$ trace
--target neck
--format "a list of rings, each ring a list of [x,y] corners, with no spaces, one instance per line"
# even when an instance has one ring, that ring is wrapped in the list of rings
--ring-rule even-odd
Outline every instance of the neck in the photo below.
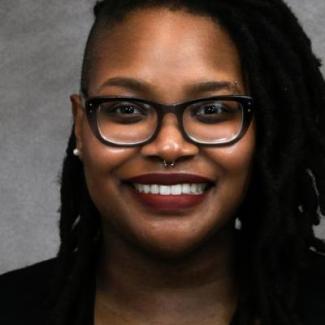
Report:
[[[128,314],[133,318],[143,315],[161,320],[166,316],[166,311],[173,321],[179,316],[184,321],[184,312],[192,321],[197,318],[199,323],[204,324],[201,320],[209,314],[214,320],[218,319],[218,324],[229,323],[236,304],[236,286],[234,276],[235,233],[232,229],[219,232],[200,247],[185,256],[177,258],[157,258],[137,248],[129,242],[123,240],[115,234],[104,236],[103,244],[97,271],[97,301],[111,310],[118,310],[124,314]]]

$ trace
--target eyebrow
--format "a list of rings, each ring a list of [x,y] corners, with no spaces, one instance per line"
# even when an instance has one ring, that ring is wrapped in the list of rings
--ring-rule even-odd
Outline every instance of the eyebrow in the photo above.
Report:
[[[196,94],[204,92],[225,90],[229,90],[235,93],[240,93],[237,81],[226,81],[220,80],[222,81],[204,81],[193,84],[187,87],[187,92],[191,94]],[[149,90],[153,87],[148,82],[132,78],[126,77],[114,77],[105,81],[99,88],[99,90],[108,86],[116,86],[126,88],[138,92],[145,92]]]

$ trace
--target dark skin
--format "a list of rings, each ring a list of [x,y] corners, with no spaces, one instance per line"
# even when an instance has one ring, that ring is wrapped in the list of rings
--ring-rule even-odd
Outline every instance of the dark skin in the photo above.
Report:
[[[237,288],[234,276],[234,221],[237,208],[244,199],[250,180],[255,144],[255,124],[254,119],[243,138],[235,144],[225,147],[203,147],[186,141],[180,133],[176,118],[171,113],[165,116],[161,132],[153,142],[134,148],[119,148],[106,146],[97,140],[90,129],[79,96],[74,94],[71,98],[75,124],[75,132],[90,194],[102,218],[103,244],[97,270],[97,286],[95,308],[95,324],[204,324],[229,324],[237,304]],[[109,95],[138,97],[168,104],[217,95],[247,94],[238,51],[225,30],[206,17],[193,15],[184,11],[172,11],[163,8],[140,9],[131,13],[111,30],[99,32],[95,45],[88,91],[90,96]],[[214,179],[217,183],[202,205],[176,213],[158,215],[153,211],[140,205],[130,197],[120,180],[145,173],[166,172],[160,162],[164,159],[177,162],[172,172],[192,173]],[[193,86],[207,81],[228,82],[227,87],[193,91]],[[107,83],[108,79],[116,77],[133,78],[144,84],[140,90],[124,83]]]

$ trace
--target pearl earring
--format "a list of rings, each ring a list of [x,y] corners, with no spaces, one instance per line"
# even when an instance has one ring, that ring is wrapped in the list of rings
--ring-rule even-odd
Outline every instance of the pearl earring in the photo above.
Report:
[[[235,229],[240,230],[242,228],[242,224],[241,220],[237,217],[235,220]]]
[[[75,156],[79,156],[80,152],[79,149],[75,148],[73,151],[73,153]]]

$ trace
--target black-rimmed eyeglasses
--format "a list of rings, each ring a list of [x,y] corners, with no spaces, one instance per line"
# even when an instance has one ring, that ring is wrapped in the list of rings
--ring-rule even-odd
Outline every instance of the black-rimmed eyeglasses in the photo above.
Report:
[[[105,96],[85,98],[84,105],[89,123],[92,130],[96,136],[102,143],[112,146],[127,146],[129,147],[143,145],[154,140],[158,133],[162,125],[162,121],[165,114],[172,113],[176,115],[179,124],[179,128],[184,138],[189,141],[196,144],[208,146],[218,146],[229,145],[237,141],[244,135],[250,124],[253,114],[253,99],[248,96],[231,95],[229,96],[217,96],[197,99],[181,103],[170,105],[166,105],[132,97],[117,97]]]

